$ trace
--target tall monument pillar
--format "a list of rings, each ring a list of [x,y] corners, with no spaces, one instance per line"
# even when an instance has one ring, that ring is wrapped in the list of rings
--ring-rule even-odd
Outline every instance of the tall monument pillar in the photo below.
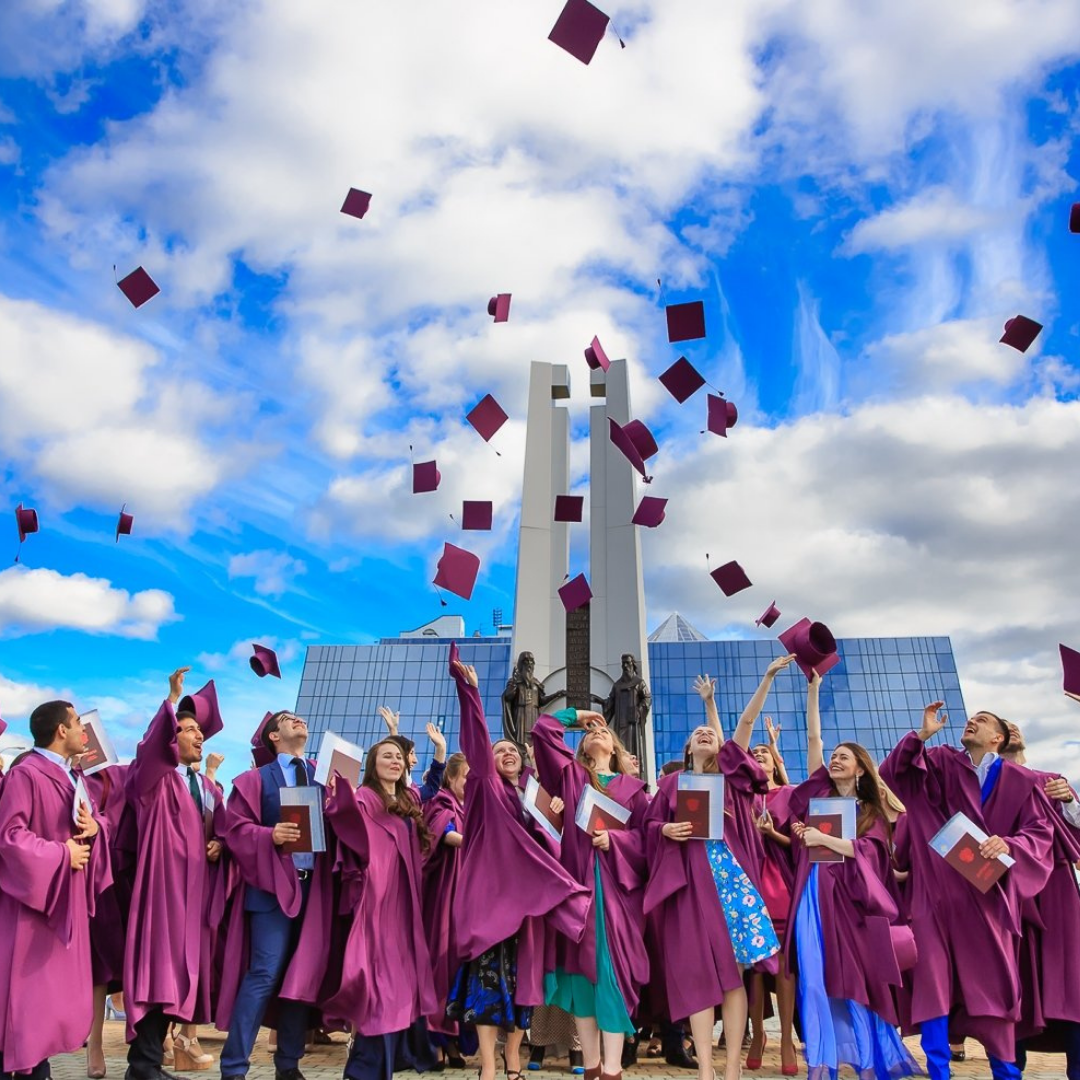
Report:
[[[542,679],[565,666],[565,611],[557,591],[566,578],[569,565],[569,524],[552,520],[555,496],[569,491],[569,411],[558,404],[570,398],[568,367],[538,361],[531,363],[517,569],[512,654],[514,663],[523,649],[534,653],[536,675]]]

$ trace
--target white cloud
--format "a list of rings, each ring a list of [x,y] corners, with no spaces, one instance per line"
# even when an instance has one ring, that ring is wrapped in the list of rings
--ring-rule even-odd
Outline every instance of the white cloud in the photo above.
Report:
[[[18,722],[20,727],[26,728],[25,721],[36,706],[46,701],[60,699],[69,700],[62,691],[58,691],[53,688],[33,683],[13,680],[0,673],[0,714],[8,723],[10,729]]]
[[[7,637],[59,629],[74,629],[96,634],[109,634],[128,638],[154,640],[161,626],[176,619],[173,596],[161,590],[153,589],[132,593],[115,587],[107,580],[79,573],[67,576],[50,569],[27,569],[23,567],[12,567],[0,573],[0,631]]]
[[[845,251],[853,255],[878,250],[890,251],[926,242],[945,244],[967,237],[981,229],[987,228],[993,219],[988,213],[957,197],[956,193],[942,187],[931,187],[923,190],[907,201],[887,208],[876,215],[862,219],[851,232],[845,244]]]
[[[9,136],[0,137],[0,166],[13,166],[19,163],[21,156],[21,148],[14,138]]]
[[[280,551],[260,550],[230,557],[228,568],[229,578],[254,578],[254,591],[261,596],[279,597],[290,589],[294,578],[307,572],[305,563]]]

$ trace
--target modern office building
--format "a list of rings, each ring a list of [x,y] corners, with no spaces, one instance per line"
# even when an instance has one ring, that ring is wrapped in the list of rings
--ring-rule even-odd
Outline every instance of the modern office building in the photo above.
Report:
[[[401,732],[416,740],[422,763],[429,759],[424,727],[430,719],[442,728],[452,749],[457,746],[458,700],[447,671],[448,644],[457,640],[464,662],[475,665],[493,739],[501,733],[501,696],[513,664],[510,633],[489,637],[467,637],[462,619],[446,615],[434,623],[372,645],[313,646],[308,649],[296,710],[310,722],[315,747],[320,733],[329,730],[367,747],[386,731],[376,709],[384,704],[401,713]],[[963,716],[964,706],[950,641],[943,637],[838,639],[838,649],[843,661],[824,678],[820,697],[825,748],[847,739],[862,742],[879,761],[906,731],[918,726],[925,703],[944,699],[949,714]],[[783,652],[771,633],[752,640],[710,641],[675,613],[649,636],[648,647],[654,742],[659,763],[679,757],[688,734],[703,718],[702,704],[691,686],[697,674],[709,674],[718,680],[718,708],[725,731],[730,733],[770,660]],[[793,779],[805,778],[806,716],[806,680],[794,666],[777,677],[763,712],[782,726],[781,747]]]

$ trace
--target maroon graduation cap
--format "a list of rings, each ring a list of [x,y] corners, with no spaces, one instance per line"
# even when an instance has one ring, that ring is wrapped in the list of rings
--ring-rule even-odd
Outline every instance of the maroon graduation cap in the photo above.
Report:
[[[477,431],[485,441],[489,441],[507,420],[508,416],[491,394],[487,394],[467,415],[466,419]]]
[[[772,627],[778,619],[781,613],[774,602],[770,603],[766,611],[754,621],[757,626],[764,626],[768,628]]]
[[[779,635],[779,639],[789,653],[795,654],[796,662],[809,681],[812,677],[815,670],[822,675],[838,664],[840,660],[834,636],[825,624],[818,622],[813,622],[808,618],[803,618]]]
[[[194,694],[186,695],[179,701],[176,712],[193,714],[206,740],[223,729],[223,722],[219,708],[214,681],[210,680]]]
[[[1023,353],[1029,348],[1043,328],[1042,324],[1022,315],[1017,315],[1007,321],[1004,325],[1004,332],[999,341]]]
[[[1070,214],[1069,227],[1071,233],[1080,233],[1080,203],[1076,203],[1071,206]]]
[[[750,587],[752,583],[741,566],[737,561],[731,561],[711,571],[710,575],[726,596],[731,596]]]
[[[254,655],[249,660],[249,665],[256,675],[262,678],[268,675],[281,678],[279,664],[275,651],[259,644],[252,644]]]
[[[434,584],[451,592],[467,601],[471,598],[480,567],[479,556],[445,541],[443,552],[438,561]]]
[[[263,737],[267,724],[273,714],[267,711],[251,739],[252,757],[255,768],[260,768],[276,760],[276,755],[266,747]]]
[[[437,491],[441,478],[441,474],[437,468],[436,460],[414,463],[412,467],[413,475],[413,494]]]
[[[131,535],[133,524],[133,515],[125,512],[126,504],[123,505],[118,517],[115,533],[115,542],[118,542],[120,535]]]
[[[705,380],[685,357],[681,357],[659,377],[659,380],[679,403],[683,403],[705,384]]]
[[[706,336],[704,306],[702,301],[690,302],[666,306],[668,340],[672,343],[703,338]]]
[[[117,282],[118,287],[133,306],[137,309],[160,292],[160,289],[144,268],[140,266]]]
[[[585,358],[588,365],[591,369],[601,369],[606,372],[610,366],[610,361],[600,343],[598,337],[594,336],[590,345],[584,351]]]
[[[734,403],[726,400],[722,395],[716,395],[708,394],[707,399],[707,427],[710,432],[726,438],[727,430],[736,425],[738,418],[738,412]]]
[[[1080,695],[1080,652],[1074,650],[1063,644],[1059,644],[1060,653],[1063,670],[1063,690],[1068,694]]]
[[[360,219],[364,217],[369,208],[372,197],[370,193],[354,188],[350,188],[341,207],[341,213]]]
[[[508,321],[512,294],[498,294],[489,300],[487,308],[488,314],[492,316],[495,323],[503,323]]]
[[[562,585],[557,591],[567,613],[574,611],[588,603],[593,596],[584,573],[579,575]]]
[[[664,521],[667,499],[649,496],[643,496],[632,518],[632,524],[652,528],[659,526]]]
[[[39,523],[36,509],[25,507],[20,502],[15,511],[20,544],[24,542],[27,536],[39,532]]]
[[[492,529],[493,515],[493,503],[489,501],[480,501],[464,500],[462,512],[462,530],[485,531]]]
[[[584,496],[574,495],[557,495],[555,500],[554,513],[554,521],[559,522],[582,522]]]
[[[646,483],[651,483],[652,477],[646,475],[644,462],[657,453],[658,448],[655,440],[648,428],[639,420],[634,420],[624,425],[619,424],[609,416],[609,437],[614,444],[641,475]]]
[[[549,34],[549,40],[562,48],[584,64],[589,65],[607,28],[609,17],[587,0],[568,0]]]

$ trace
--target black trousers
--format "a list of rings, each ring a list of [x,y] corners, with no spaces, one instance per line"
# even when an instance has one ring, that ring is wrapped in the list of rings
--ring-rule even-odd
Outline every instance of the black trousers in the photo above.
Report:
[[[5,1071],[3,1063],[3,1057],[0,1053],[0,1080],[48,1080],[51,1076],[50,1064],[47,1058],[34,1067],[29,1074],[24,1073],[20,1074]]]
[[[128,1048],[128,1071],[135,1080],[156,1080],[162,1069],[164,1049],[164,1041],[168,1033],[170,1018],[165,1014],[160,1006],[154,1006],[134,1026],[135,1036]]]

